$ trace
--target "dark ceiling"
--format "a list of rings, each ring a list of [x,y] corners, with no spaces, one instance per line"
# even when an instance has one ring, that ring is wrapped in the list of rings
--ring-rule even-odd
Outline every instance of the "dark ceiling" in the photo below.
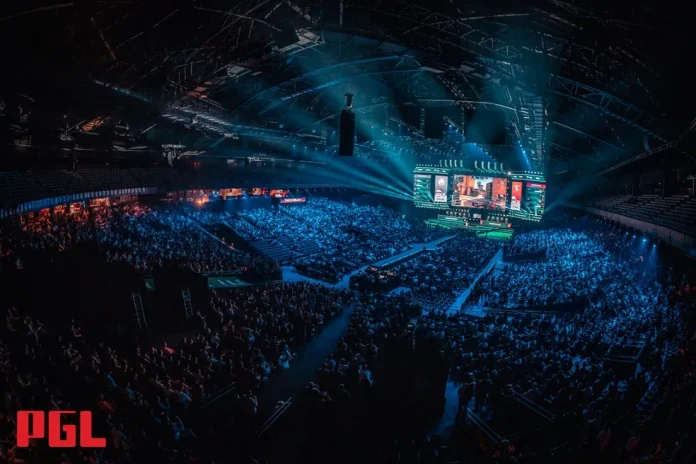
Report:
[[[681,15],[666,3],[621,5],[617,2],[536,0],[531,2],[358,0],[256,0],[82,1],[71,3],[23,2],[0,14],[4,87],[0,91],[2,110],[15,138],[30,132],[46,144],[59,133],[71,137],[86,131],[107,136],[106,146],[126,134],[120,145],[156,147],[163,140],[183,139],[200,150],[218,149],[246,137],[282,142],[316,140],[341,108],[343,92],[355,92],[357,112],[372,123],[389,126],[395,104],[411,103],[425,106],[498,107],[509,112],[510,132],[529,149],[543,154],[557,166],[597,173],[636,157],[692,163],[688,146],[661,147],[680,138],[694,116],[688,58],[693,54],[688,14]]]

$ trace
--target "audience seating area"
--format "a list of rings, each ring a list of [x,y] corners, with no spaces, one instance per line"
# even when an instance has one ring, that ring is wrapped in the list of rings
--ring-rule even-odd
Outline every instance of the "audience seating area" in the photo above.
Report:
[[[461,408],[470,408],[487,424],[511,419],[505,398],[512,390],[527,402],[542,404],[558,421],[550,425],[561,438],[558,449],[534,449],[523,436],[507,436],[523,449],[509,462],[668,462],[693,445],[696,340],[691,322],[696,295],[689,285],[690,274],[659,262],[657,252],[645,257],[628,236],[602,221],[579,221],[566,227],[519,233],[506,249],[514,254],[546,250],[545,261],[509,265],[478,280],[470,299],[491,310],[481,317],[444,310],[500,248],[500,242],[458,234],[435,250],[394,266],[403,284],[412,286],[412,296],[350,291],[307,282],[228,289],[212,292],[209,305],[188,320],[188,333],[172,343],[104,339],[99,334],[83,333],[80,322],[67,317],[63,325],[45,325],[26,308],[11,308],[0,328],[0,360],[4,397],[0,418],[0,462],[19,464],[65,462],[76,464],[130,464],[166,462],[208,464],[238,461],[240,430],[254,430],[261,412],[274,406],[258,403],[264,392],[292,390],[297,377],[282,385],[283,373],[299,360],[297,352],[316,338],[332,331],[328,324],[353,310],[347,330],[304,391],[312,408],[296,412],[315,431],[338,445],[318,462],[338,462],[344,446],[367,461],[410,463],[471,462],[476,446],[455,457],[456,439],[446,448],[420,432],[420,439],[384,440],[366,444],[360,431],[372,408],[404,386],[384,381],[390,368],[380,355],[391,341],[431,341],[452,369],[450,379],[459,383],[456,428],[460,427]],[[271,266],[272,261],[257,254],[238,252],[205,230],[205,226],[228,225],[259,248],[270,242],[266,255],[281,249],[294,254],[307,242],[322,250],[315,256],[300,256],[295,263],[329,279],[417,243],[426,243],[443,234],[409,222],[392,210],[312,198],[307,205],[281,211],[255,210],[236,217],[197,210],[186,204],[149,206],[140,203],[38,213],[20,225],[7,220],[0,235],[0,252],[11,259],[27,252],[60,252],[85,242],[97,242],[108,258],[147,271],[167,260],[200,272]],[[50,450],[42,447],[16,448],[15,412],[25,409],[91,409],[96,413],[95,432],[109,438],[106,450]],[[663,209],[692,213],[696,208],[693,198],[670,199],[648,196],[603,204],[635,214]],[[639,368],[617,367],[609,358],[627,345],[644,347]],[[195,425],[188,416],[217,396],[215,392],[230,392],[224,407],[209,413],[212,418]],[[571,311],[555,314],[504,311],[559,304],[578,303]],[[43,178],[8,178],[11,182],[44,182],[45,189],[62,187]],[[126,186],[130,180],[119,172],[110,181]]]
[[[696,199],[685,196],[662,197],[657,195],[644,195],[638,196],[624,195],[606,197],[587,204],[592,207],[663,226],[696,237]]]
[[[300,171],[268,169],[261,170],[240,166],[221,169],[201,166],[194,169],[178,169],[167,167],[133,168],[121,169],[115,167],[83,165],[75,171],[60,169],[38,171],[0,171],[0,207],[10,208],[25,202],[73,194],[132,188],[152,188],[161,192],[205,188],[257,187],[261,182],[264,186],[279,185],[284,188],[290,185],[307,186],[316,186],[313,178]]]
[[[408,222],[395,212],[382,207],[362,206],[320,198],[311,198],[304,206],[280,207],[280,211],[257,209],[242,213],[228,221],[238,234],[250,241],[257,249],[271,257],[285,257],[289,251],[296,269],[303,274],[329,282],[337,282],[341,277],[362,267],[406,250],[411,243],[425,243],[444,236],[444,232]]]

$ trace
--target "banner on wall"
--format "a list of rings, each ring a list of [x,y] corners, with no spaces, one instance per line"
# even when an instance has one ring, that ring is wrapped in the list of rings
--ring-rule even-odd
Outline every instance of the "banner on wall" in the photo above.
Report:
[[[304,197],[295,197],[291,198],[281,198],[279,202],[281,204],[299,204],[306,203],[306,198]]]
[[[435,176],[435,190],[434,201],[438,203],[446,203],[447,201],[448,180],[448,176]]]
[[[511,210],[519,211],[521,207],[522,189],[522,182],[518,181],[513,181],[512,184],[511,196],[510,207]]]

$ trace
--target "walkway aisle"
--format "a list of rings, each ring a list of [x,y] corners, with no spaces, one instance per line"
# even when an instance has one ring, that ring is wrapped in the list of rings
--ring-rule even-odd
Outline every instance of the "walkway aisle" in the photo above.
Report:
[[[299,350],[289,369],[272,379],[267,389],[265,389],[259,398],[259,403],[262,408],[261,414],[266,417],[272,414],[278,401],[284,401],[291,397],[295,398],[310,381],[315,380],[319,369],[323,364],[327,356],[333,353],[337,347],[340,339],[347,330],[355,304],[351,303],[342,314],[327,324],[317,337]]]
[[[459,404],[459,397],[458,393],[461,383],[452,381],[448,376],[445,393],[445,410],[439,422],[431,429],[430,434],[442,436],[445,440],[448,439],[455,425]]]
[[[498,262],[502,261],[503,255],[503,251],[501,248],[486,265],[479,274],[472,282],[470,286],[464,291],[450,307],[447,311],[447,314],[451,314],[456,313],[460,311],[462,306],[466,301],[470,294],[472,290],[480,278],[489,272]]]
[[[333,288],[337,288],[348,289],[351,276],[356,275],[365,270],[369,266],[364,266],[344,276],[338,283],[332,284],[328,283],[299,274],[292,266],[282,266],[282,276],[284,282],[294,282],[303,280],[324,285]],[[410,245],[410,249],[398,254],[374,263],[370,266],[383,267],[411,256],[415,256],[421,252],[425,246],[426,251],[432,251],[438,248],[438,246],[454,237],[455,236],[448,236],[426,243],[415,243]]]

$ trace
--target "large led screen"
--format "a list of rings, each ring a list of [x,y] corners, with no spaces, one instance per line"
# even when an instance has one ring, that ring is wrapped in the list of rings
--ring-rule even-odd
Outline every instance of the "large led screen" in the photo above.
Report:
[[[486,177],[467,175],[454,175],[451,206],[495,210],[504,210],[506,205],[507,187],[507,179],[503,178]]]
[[[510,210],[516,211],[520,211],[521,207],[522,195],[522,182],[518,181],[513,181],[512,184],[511,197],[510,206]]]
[[[415,174],[414,177],[414,201],[419,202],[429,202],[433,201],[431,188],[432,188],[431,182],[432,176],[428,174],[425,175],[421,174]]]
[[[448,183],[448,176],[435,176],[435,190],[434,201],[437,203],[447,203]]]
[[[544,214],[545,204],[546,184],[534,182],[526,182],[524,200],[523,209],[532,215],[540,217]]]

